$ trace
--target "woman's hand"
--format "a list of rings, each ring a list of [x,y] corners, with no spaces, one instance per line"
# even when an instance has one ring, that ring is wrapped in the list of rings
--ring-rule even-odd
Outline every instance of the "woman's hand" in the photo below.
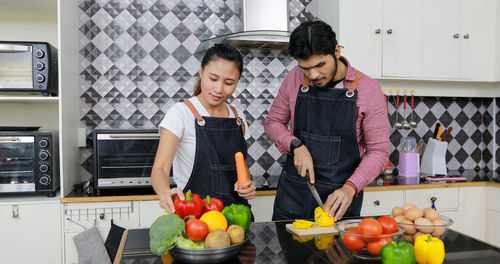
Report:
[[[255,197],[256,191],[256,187],[253,181],[248,181],[242,185],[241,184],[241,188],[238,189],[238,185],[237,182],[235,182],[234,187],[234,191],[236,191],[240,197],[241,197],[248,200],[248,199],[252,199]]]
[[[159,196],[159,201],[160,205],[163,209],[169,213],[175,213],[175,210],[173,202],[173,201],[177,195],[178,196],[180,200],[184,200],[184,194],[181,189],[177,188],[171,188],[173,189],[168,188],[164,193],[160,193]]]

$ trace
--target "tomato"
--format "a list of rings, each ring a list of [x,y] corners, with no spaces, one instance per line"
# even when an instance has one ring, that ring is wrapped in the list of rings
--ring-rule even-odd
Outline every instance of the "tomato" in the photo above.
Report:
[[[346,233],[345,233],[343,237],[343,242],[350,250],[354,251],[358,251],[362,250],[365,247],[366,243],[360,238],[361,237],[354,234]],[[358,233],[358,230],[353,228],[354,229],[349,229],[348,232],[354,233]]]
[[[208,232],[208,225],[204,222],[200,220],[195,218],[190,218],[192,219],[187,220],[185,227],[186,231],[186,235],[191,239],[195,241],[198,241],[203,239],[207,236]]]
[[[382,234],[382,227],[380,223],[376,220],[372,218],[365,218],[359,223],[358,227],[358,231],[360,234],[369,235],[378,235]],[[363,240],[368,241],[374,240],[376,238],[367,237],[363,237]]]
[[[397,232],[398,231],[398,227],[397,223],[392,217],[388,216],[382,216],[377,219],[377,221],[381,224],[382,228],[382,232],[385,234],[388,234]]]
[[[368,252],[372,255],[380,255],[382,247],[386,244],[392,242],[392,238],[388,237],[383,237],[367,243],[367,248]]]

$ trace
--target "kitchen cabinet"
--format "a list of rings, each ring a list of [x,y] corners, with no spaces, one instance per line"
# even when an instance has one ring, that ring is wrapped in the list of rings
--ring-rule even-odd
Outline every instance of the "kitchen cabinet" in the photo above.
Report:
[[[271,221],[273,212],[275,196],[273,195],[270,195],[266,196],[256,196],[254,199],[248,200],[251,207],[252,212],[254,215],[254,221],[257,222],[262,222]]]
[[[485,232],[485,241],[496,246],[500,247],[500,225],[497,223],[500,223],[500,188],[496,187],[488,187],[486,191],[486,209],[484,225],[486,229]]]
[[[61,212],[59,199],[53,198],[45,198],[50,200],[40,202],[32,199],[28,202],[11,200],[7,201],[3,200],[0,204],[0,250],[2,263],[29,263],[52,264],[61,263],[62,242],[61,241]]]
[[[500,50],[498,29],[500,28],[500,2],[493,0],[440,0],[436,1],[428,0],[421,1],[401,0],[359,0],[355,1],[343,0],[330,1],[326,0],[318,0],[318,17],[334,27],[339,43],[343,48],[341,53],[349,59],[352,65],[369,76],[381,79],[435,80],[492,82],[500,81]]]
[[[164,211],[164,209],[160,207],[159,202],[158,200],[155,200],[151,201],[141,201],[140,204],[140,226],[143,227],[147,227],[149,228],[154,221],[155,221],[156,217],[163,215]]]
[[[397,190],[393,191],[382,191],[364,192],[363,202],[361,210],[361,216],[370,216],[389,215],[392,213],[392,209],[397,206],[402,206],[404,203],[404,190]]]

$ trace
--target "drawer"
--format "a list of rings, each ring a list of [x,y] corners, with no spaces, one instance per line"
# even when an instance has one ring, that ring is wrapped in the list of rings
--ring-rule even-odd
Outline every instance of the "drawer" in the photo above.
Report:
[[[459,188],[434,188],[430,189],[425,189],[405,190],[405,203],[411,203],[417,206],[422,209],[427,208],[432,206],[432,201],[431,199],[435,198],[435,206],[438,211],[442,211],[458,209],[459,203]]]
[[[361,211],[361,216],[384,215],[390,215],[394,207],[398,206],[402,206],[404,203],[404,193],[401,189],[396,191],[382,191],[364,192],[363,203]]]
[[[64,204],[63,208],[64,220],[64,231],[83,231],[83,226],[87,228],[91,227],[95,224],[97,229],[103,229],[111,227],[111,219],[116,225],[127,228],[139,227],[140,216],[139,207],[139,201],[130,201],[128,202],[110,202],[88,203],[76,203]]]

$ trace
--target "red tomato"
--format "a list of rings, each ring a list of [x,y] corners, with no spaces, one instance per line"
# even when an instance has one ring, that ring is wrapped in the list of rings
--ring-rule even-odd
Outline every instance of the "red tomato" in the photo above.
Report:
[[[392,238],[388,237],[382,237],[384,238],[379,238],[373,241],[368,242],[367,244],[367,248],[368,252],[372,255],[380,255],[381,251],[382,248],[385,244],[390,243],[393,241]]]
[[[187,220],[185,227],[186,231],[186,235],[191,239],[195,241],[198,241],[204,239],[208,233],[208,225],[204,222],[200,220],[195,218],[190,218],[192,219]]]
[[[360,234],[369,235],[378,235],[382,234],[382,227],[380,223],[378,221],[373,218],[365,218],[359,223],[358,227],[358,231]],[[363,237],[363,240],[367,241],[371,241],[377,238]]]
[[[363,249],[364,248],[366,244],[359,236],[353,234],[346,233],[343,237],[343,242],[350,250],[355,251],[359,251]],[[357,233],[358,231],[359,230],[352,228],[354,229],[349,229],[348,232]]]
[[[398,231],[398,227],[397,223],[392,217],[388,216],[382,216],[377,219],[377,221],[381,224],[382,228],[382,232],[385,234],[388,234],[397,232]]]

